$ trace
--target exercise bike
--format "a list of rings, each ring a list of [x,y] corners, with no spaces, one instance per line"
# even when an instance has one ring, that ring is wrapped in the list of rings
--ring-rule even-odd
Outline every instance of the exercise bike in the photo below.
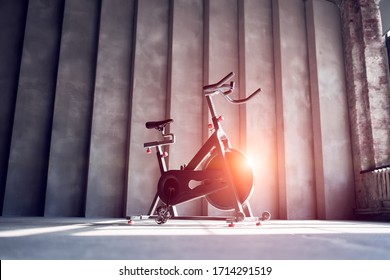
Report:
[[[218,116],[213,101],[214,96],[221,95],[229,102],[233,104],[241,104],[246,102],[262,91],[260,88],[244,99],[234,100],[229,95],[234,91],[234,82],[228,83],[234,75],[233,71],[216,83],[204,86],[203,90],[211,116],[212,124],[208,124],[212,134],[188,164],[182,165],[179,170],[168,170],[165,159],[168,155],[163,150],[163,146],[175,144],[175,134],[166,132],[168,125],[172,123],[174,119],[146,122],[146,129],[156,129],[162,133],[163,140],[144,143],[147,153],[151,153],[151,148],[156,148],[156,154],[161,174],[157,186],[157,191],[146,218],[155,217],[156,224],[163,224],[172,218],[199,218],[203,217],[181,217],[177,215],[176,205],[204,197],[214,207],[221,210],[234,210],[234,215],[226,217],[220,217],[216,219],[224,219],[233,227],[235,222],[240,222],[247,219],[254,220],[260,225],[260,221],[269,220],[272,215],[266,210],[260,218],[254,218],[248,201],[253,191],[253,170],[246,156],[241,152],[232,148],[228,137],[221,127],[222,117]],[[130,225],[136,217],[127,217]],[[198,182],[196,186],[190,185],[194,181]]]

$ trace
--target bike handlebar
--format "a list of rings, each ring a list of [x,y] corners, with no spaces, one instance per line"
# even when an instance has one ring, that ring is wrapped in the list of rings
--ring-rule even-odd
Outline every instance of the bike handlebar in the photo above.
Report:
[[[203,87],[203,91],[206,92],[214,92],[225,83],[228,81],[235,75],[234,72],[230,72],[230,73],[218,82],[214,84],[208,85]]]
[[[257,90],[247,97],[242,99],[234,100],[227,95],[231,93],[231,91],[227,93],[223,93],[223,97],[228,101],[231,103],[236,104],[240,104],[245,103],[251,99],[256,95],[262,91],[262,89],[261,88],[257,89]]]
[[[230,73],[218,82],[214,84],[208,85],[203,87],[203,90],[206,95],[211,95],[219,93],[222,93],[223,97],[229,102],[235,104],[241,104],[246,102],[253,98],[256,95],[262,91],[261,87],[247,97],[246,98],[234,100],[228,96],[233,91],[234,87],[234,82],[229,83],[231,84],[225,84],[234,76],[234,72],[230,72]]]

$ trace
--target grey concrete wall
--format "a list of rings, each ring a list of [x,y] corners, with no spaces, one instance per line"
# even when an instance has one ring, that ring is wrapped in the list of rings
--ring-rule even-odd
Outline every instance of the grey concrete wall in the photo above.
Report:
[[[92,0],[85,1],[67,0],[65,3],[58,70],[52,129],[45,211],[45,216],[83,216],[88,168],[88,162],[93,95],[95,80],[95,73],[99,19],[100,1]]]
[[[58,63],[59,46],[61,35],[63,1],[42,1],[35,0],[29,1],[28,8],[21,65],[12,135],[3,211],[3,215],[21,215],[34,216],[43,214],[45,197],[52,118]]]
[[[10,145],[12,134],[12,127],[15,109],[16,97],[19,75],[25,25],[27,8],[27,1],[23,0],[15,1],[10,1],[2,0],[0,3],[0,66],[0,151],[0,213],[2,212],[7,174]]]
[[[169,148],[169,164],[174,170],[189,161],[209,134],[207,127],[209,119],[201,89],[203,85],[215,82],[233,70],[237,89],[233,98],[243,97],[262,86],[263,92],[245,106],[233,106],[220,97],[215,98],[217,111],[226,118],[223,125],[234,147],[245,150],[254,165],[255,188],[250,201],[254,214],[259,215],[265,210],[270,210],[275,218],[302,219],[324,218],[339,219],[350,217],[353,206],[351,152],[349,138],[349,123],[344,74],[339,10],[335,4],[324,0],[198,0],[82,1],[68,0],[64,2],[31,0],[29,4],[19,78],[15,81],[7,77],[7,84],[17,83],[19,88],[5,98],[12,108],[1,116],[1,122],[13,128],[8,158],[2,154],[2,161],[8,166],[4,200],[4,215],[23,215],[121,217],[125,215],[146,214],[155,195],[160,171],[154,154],[147,156],[142,144],[158,139],[159,132],[145,129],[145,122],[170,118],[175,120],[170,129],[176,135],[177,143]],[[218,209],[204,205],[204,200],[178,206],[179,214],[222,214]],[[9,28],[20,30],[20,23],[0,22],[0,34]],[[16,100],[14,124],[13,119],[12,99]],[[0,47],[9,51],[10,47],[0,41]]]

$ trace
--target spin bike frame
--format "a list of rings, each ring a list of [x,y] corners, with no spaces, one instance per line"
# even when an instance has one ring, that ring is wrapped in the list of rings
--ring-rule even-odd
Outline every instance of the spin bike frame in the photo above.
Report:
[[[223,172],[227,181],[227,188],[231,191],[232,203],[235,213],[234,221],[238,222],[244,220],[245,216],[243,206],[239,199],[239,195],[235,186],[231,171],[225,156],[225,152],[231,149],[231,145],[229,140],[220,123],[223,120],[217,114],[212,98],[215,95],[221,94],[228,102],[235,104],[240,104],[246,102],[260,92],[260,88],[246,98],[237,100],[233,100],[228,95],[234,90],[234,82],[226,84],[235,74],[231,72],[217,83],[203,87],[203,90],[211,116],[214,131],[212,134],[188,164],[181,167],[181,170],[198,170],[202,164],[209,158],[211,154],[223,156]],[[168,170],[165,160],[167,153],[163,151],[162,146],[169,145],[175,143],[175,136],[171,133],[165,133],[165,126],[174,120],[165,120],[165,124],[159,127],[165,140],[145,143],[144,146],[150,153],[150,148],[155,147],[157,159],[159,164],[160,171],[162,175]],[[157,192],[148,213],[149,216],[153,216],[160,201],[158,193]],[[175,205],[169,205],[173,218],[178,217]],[[189,201],[206,195],[197,195],[195,186],[193,196],[189,199],[180,203]],[[247,216],[252,216],[249,205],[245,205],[245,212]]]

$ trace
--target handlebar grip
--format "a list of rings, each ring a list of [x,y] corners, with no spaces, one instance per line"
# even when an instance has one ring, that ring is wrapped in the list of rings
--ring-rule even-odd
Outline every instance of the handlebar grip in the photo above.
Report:
[[[241,100],[244,102],[246,102],[253,97],[262,91],[262,89],[260,88],[258,89],[246,98]]]
[[[230,93],[223,94],[223,95],[226,99],[227,100],[231,103],[236,104],[240,104],[244,103],[248,101],[256,95],[262,91],[262,89],[260,88],[258,89],[250,95],[247,97],[242,99],[234,100],[232,99],[228,96],[226,96]]]
[[[261,92],[262,90],[262,88],[258,88],[255,92],[252,93],[249,97],[253,96]]]

